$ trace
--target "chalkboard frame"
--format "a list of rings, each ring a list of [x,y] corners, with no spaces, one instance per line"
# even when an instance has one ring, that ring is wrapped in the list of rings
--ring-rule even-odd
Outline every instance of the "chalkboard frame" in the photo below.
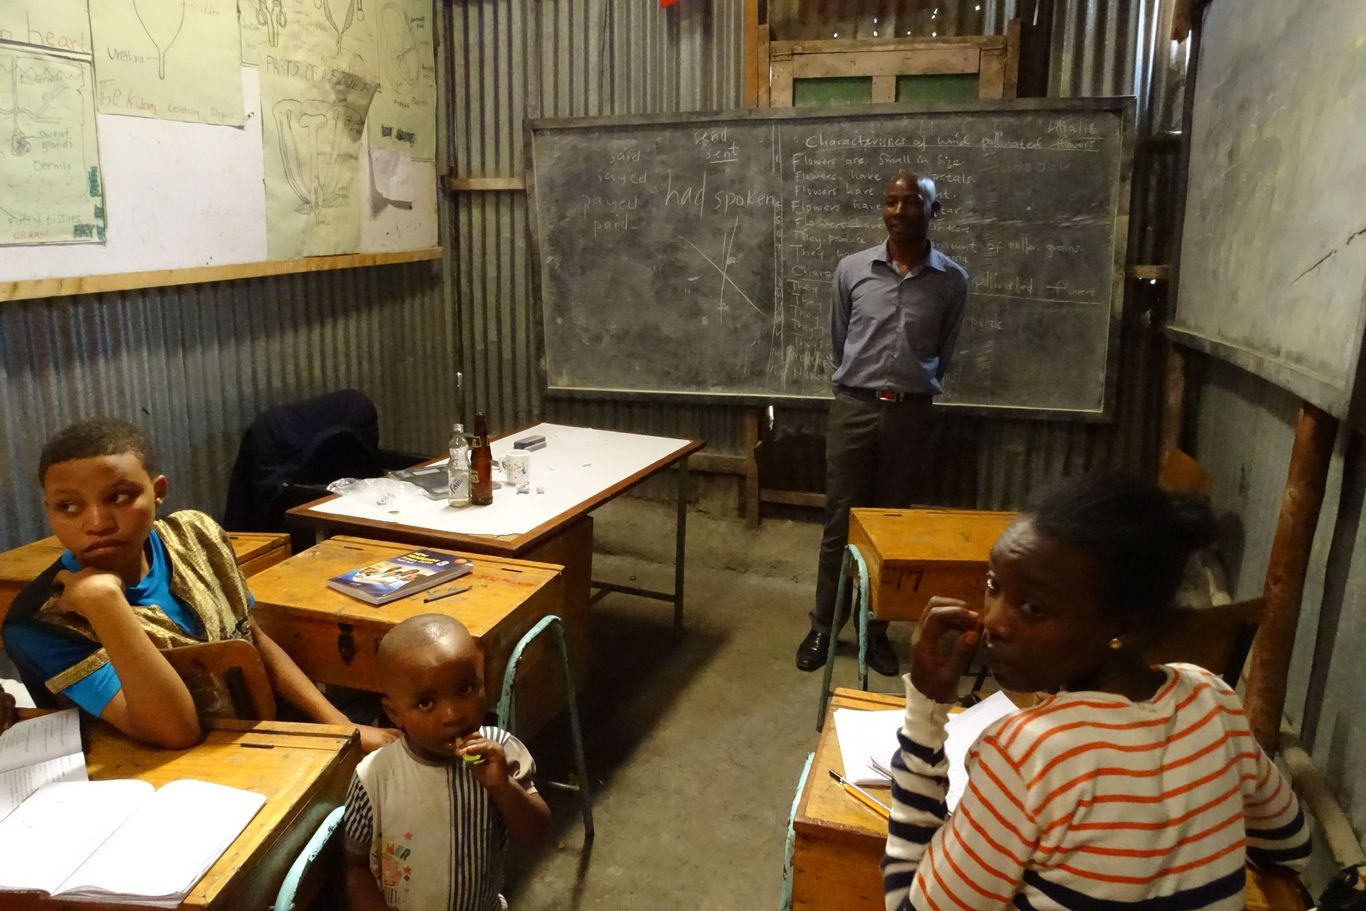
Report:
[[[823,396],[550,386],[547,372],[540,227],[538,216],[535,144],[538,133],[620,127],[683,125],[696,123],[828,120],[851,117],[1015,112],[1108,113],[1118,116],[1120,142],[1114,225],[1109,329],[1106,344],[1106,366],[1101,406],[1095,409],[1052,409],[1021,406],[934,402],[936,408],[965,414],[1041,420],[1108,423],[1112,420],[1120,370],[1120,337],[1126,298],[1126,274],[1130,232],[1131,185],[1135,143],[1135,98],[1131,96],[1099,96],[1078,98],[1041,98],[917,104],[894,103],[820,108],[740,109],[736,110],[562,118],[528,118],[524,123],[525,177],[532,299],[541,307],[541,318],[536,321],[537,359],[543,393],[550,398],[585,400],[664,401],[694,404],[764,405],[818,409],[827,407],[834,393]]]

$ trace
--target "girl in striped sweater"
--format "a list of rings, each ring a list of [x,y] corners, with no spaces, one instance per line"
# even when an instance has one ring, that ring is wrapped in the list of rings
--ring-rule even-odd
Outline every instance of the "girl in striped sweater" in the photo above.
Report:
[[[1247,858],[1299,868],[1309,854],[1309,831],[1291,787],[1253,739],[1236,693],[1209,671],[1188,665],[1149,666],[1142,658],[1143,637],[1171,602],[1191,551],[1213,539],[1214,519],[1207,505],[1180,500],[1143,481],[1113,475],[1073,481],[1021,516],[998,540],[991,555],[983,610],[946,597],[932,599],[916,630],[901,748],[894,760],[893,808],[883,872],[887,908],[950,911],[1003,908],[1080,911],[1238,911],[1241,907]],[[1041,702],[989,726],[968,755],[968,789],[951,817],[946,812],[945,720],[960,677],[978,644],[1002,689],[1043,694]]]

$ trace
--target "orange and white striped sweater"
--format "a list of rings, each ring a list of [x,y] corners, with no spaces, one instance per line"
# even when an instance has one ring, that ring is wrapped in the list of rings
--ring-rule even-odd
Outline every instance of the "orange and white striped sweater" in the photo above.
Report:
[[[948,706],[926,699],[905,678],[908,700],[900,751],[894,759],[893,808],[883,869],[886,908],[925,911],[975,911],[1008,907],[1031,911],[1180,911],[1242,909],[1246,859],[1300,868],[1310,852],[1310,832],[1290,785],[1253,739],[1238,697],[1219,677],[1192,665],[1166,665],[1168,679],[1151,700],[1136,703],[1116,695],[1094,692],[1061,693],[989,726],[968,754],[968,789],[953,815],[946,820],[947,765],[943,751]]]

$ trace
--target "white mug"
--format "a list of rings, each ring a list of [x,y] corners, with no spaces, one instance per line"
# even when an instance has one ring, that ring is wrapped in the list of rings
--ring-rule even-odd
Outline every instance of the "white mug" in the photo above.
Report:
[[[530,473],[531,453],[524,450],[518,450],[514,449],[505,454],[502,460],[502,465],[505,485],[516,489],[519,494],[530,493]]]

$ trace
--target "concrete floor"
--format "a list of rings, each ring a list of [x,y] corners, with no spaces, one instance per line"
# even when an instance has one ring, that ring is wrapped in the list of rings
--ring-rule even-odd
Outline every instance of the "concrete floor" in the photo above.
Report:
[[[786,823],[801,768],[817,737],[814,725],[821,675],[797,672],[792,661],[813,595],[820,528],[818,522],[768,520],[754,533],[739,520],[693,514],[689,517],[685,628],[676,635],[669,604],[614,594],[593,608],[590,688],[581,703],[597,833],[590,852],[583,852],[583,829],[572,796],[546,790],[556,820],[552,840],[543,850],[516,858],[506,892],[514,911],[694,908],[718,911],[778,908]],[[673,506],[622,498],[596,513],[594,577],[657,589],[672,586]],[[530,744],[541,768],[561,777],[573,767],[564,744],[566,727],[554,726]],[[852,686],[855,678],[851,636],[846,632],[835,683]],[[870,687],[894,692],[900,681],[873,674]],[[892,637],[904,659],[908,629],[893,626]]]

